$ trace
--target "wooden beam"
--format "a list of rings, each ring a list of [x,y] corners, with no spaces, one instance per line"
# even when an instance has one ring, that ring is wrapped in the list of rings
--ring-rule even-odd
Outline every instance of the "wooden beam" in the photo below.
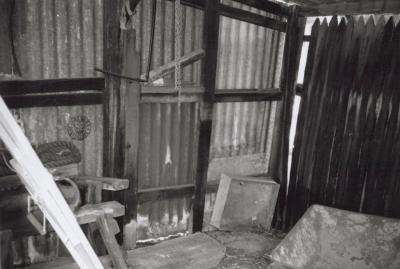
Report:
[[[137,82],[132,82],[124,81],[122,86],[121,99],[123,103],[119,117],[121,122],[121,138],[122,142],[119,144],[123,151],[123,176],[129,180],[129,188],[124,191],[124,204],[128,208],[124,218],[123,237],[124,249],[132,249],[136,247],[136,229],[138,201],[137,193],[138,189],[139,143],[140,117],[139,118],[140,108],[140,84]],[[140,56],[136,49],[136,34],[134,30],[129,30],[124,33],[124,55],[123,74],[129,76],[138,77],[140,73]]]
[[[275,15],[282,16],[287,16],[288,14],[288,7],[282,4],[277,3],[266,0],[234,0],[234,1],[262,10]]]
[[[9,27],[10,21],[10,15],[12,9],[13,1],[9,0],[0,0],[0,58],[0,74],[13,74],[13,67],[12,62],[13,64],[12,55],[13,55],[10,37],[10,31],[13,30]]]
[[[180,63],[180,64],[182,68],[191,64],[201,59],[204,55],[204,51],[203,49],[199,49],[194,51],[187,54],[186,54],[176,61],[172,61],[166,64],[155,69],[150,71],[149,77],[150,78],[148,79],[153,81],[163,77],[174,72],[174,69],[177,62]],[[147,75],[143,74],[145,75],[141,75],[142,79],[143,78]]]
[[[139,203],[143,203],[151,201],[157,201],[172,198],[180,197],[185,196],[189,196],[193,195],[195,189],[195,185],[193,184],[188,184],[184,185],[180,185],[164,187],[152,188],[145,189],[139,190],[138,195],[138,201]]]
[[[272,29],[279,31],[286,31],[286,23],[279,20],[270,18],[265,16],[233,7],[223,4],[219,4],[219,14],[223,16],[243,21],[260,26]]]
[[[200,107],[201,107],[199,123],[199,140],[196,177],[195,198],[193,208],[193,232],[202,231],[203,222],[208,168],[209,163],[213,112],[214,102],[213,104],[215,89],[218,51],[219,29],[220,18],[219,13],[219,0],[206,0],[204,19],[203,45],[206,55],[204,61],[202,75],[202,81],[205,89],[203,102]]]
[[[99,92],[83,92],[81,93],[52,94],[36,95],[32,95],[4,96],[4,100],[8,107],[11,108],[40,107],[59,106],[68,106],[91,105],[103,104],[103,93]]]
[[[400,2],[396,0],[379,0],[375,1],[340,1],[334,2],[327,4],[316,4],[308,6],[302,6],[300,9],[300,15],[309,17],[312,16],[322,16],[345,15],[350,15],[373,14],[382,14],[386,13],[391,14],[396,14],[400,12]]]
[[[215,95],[214,101],[217,103],[232,102],[247,102],[268,101],[274,101],[282,99],[282,92],[278,89],[259,90],[255,89],[237,89],[232,90],[216,90]]]
[[[14,268],[13,265],[13,260],[12,241],[13,235],[12,230],[0,230],[0,269],[7,269]],[[1,217],[5,217],[7,216],[3,216]]]
[[[277,228],[281,228],[285,226],[285,215],[287,194],[288,174],[289,139],[292,114],[292,108],[296,91],[297,76],[303,39],[305,24],[305,19],[299,19],[299,6],[291,6],[289,10],[288,25],[287,25],[283,63],[280,87],[283,93],[283,98],[280,122],[281,133],[277,148],[279,149],[278,154],[273,156],[276,162],[271,162],[273,166],[270,169],[272,176],[278,178],[281,184],[280,189],[275,217],[275,225]]]
[[[89,184],[93,182],[99,182],[102,184],[102,188],[103,190],[114,191],[119,191],[127,189],[129,186],[129,180],[127,179],[114,178],[106,177],[86,176],[76,176],[72,178],[74,179],[73,180],[77,182],[85,182]]]
[[[100,78],[81,78],[59,79],[26,80],[14,80],[0,81],[0,94],[3,96],[13,95],[14,96],[18,95],[35,94],[44,94],[64,92],[89,91],[103,91],[105,87],[105,82],[104,78],[98,77]]]
[[[122,154],[116,154],[116,150],[118,149],[117,141],[119,126],[114,122],[120,110],[120,101],[118,97],[121,81],[121,79],[113,76],[105,76],[105,87],[103,103],[103,128],[104,132],[103,137],[103,176],[112,177],[118,177],[117,174],[122,176],[122,172],[116,170],[116,164],[122,163],[121,158]],[[103,68],[121,74],[122,70],[122,50],[120,42],[121,38],[120,21],[119,22],[120,14],[124,0],[103,0]],[[111,199],[112,197],[106,197],[105,198]]]

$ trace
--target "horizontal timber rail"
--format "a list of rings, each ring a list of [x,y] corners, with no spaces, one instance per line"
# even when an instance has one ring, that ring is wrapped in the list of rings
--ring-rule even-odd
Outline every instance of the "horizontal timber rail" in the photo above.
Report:
[[[214,102],[218,103],[231,102],[245,102],[268,101],[277,101],[282,99],[282,92],[276,88],[266,90],[248,89],[244,89],[222,90],[216,90],[214,97]]]
[[[235,0],[233,1],[237,2],[268,12],[268,13],[280,16],[286,16],[288,15],[288,11],[286,6],[276,3],[268,1],[254,0]],[[204,9],[205,0],[181,0],[182,4],[187,6],[199,9]],[[171,1],[175,1],[173,0],[168,0]]]
[[[283,32],[287,31],[286,30],[286,23],[278,20],[254,13],[237,8],[222,4],[219,4],[219,11],[220,15],[231,18],[246,22],[260,26]]]
[[[152,188],[144,189],[138,191],[138,199],[139,203],[143,203],[151,201],[156,201],[171,198],[173,198],[185,196],[190,196],[194,194],[195,186],[194,184],[187,184],[183,185],[179,185],[163,187]]]
[[[278,20],[254,13],[241,9],[229,6],[224,4],[219,4],[219,14],[223,16],[228,17],[253,24],[272,29],[284,32],[286,29],[286,23]],[[275,3],[264,1],[261,3],[257,3],[261,1],[249,0],[240,0],[236,2],[239,2],[248,5],[275,15],[282,16],[287,16],[287,10],[285,7]],[[181,3],[184,5],[200,9],[204,9],[204,0],[181,0]]]
[[[0,81],[0,93],[7,105],[11,108],[36,107],[53,106],[65,106],[102,104],[104,85],[104,78],[72,78],[68,79],[54,79],[32,80],[16,80]]]

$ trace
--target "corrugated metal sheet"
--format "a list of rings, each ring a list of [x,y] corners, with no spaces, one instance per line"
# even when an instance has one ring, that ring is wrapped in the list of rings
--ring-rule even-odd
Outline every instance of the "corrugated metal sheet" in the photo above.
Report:
[[[102,67],[102,48],[103,36],[102,13],[102,0],[86,0],[58,1],[54,0],[32,1],[16,1],[15,11],[13,16],[16,53],[21,70],[23,79],[35,79],[81,77],[92,77],[96,75],[93,70],[94,66]],[[82,174],[95,175],[102,175],[102,138],[103,134],[102,125],[102,106],[53,107],[19,109],[14,112],[22,119],[26,134],[32,143],[36,144],[60,140],[71,140],[65,129],[68,122],[73,116],[84,115],[91,121],[91,134],[83,141],[73,141],[80,150],[83,158],[78,168]]]
[[[166,186],[190,184],[194,184],[195,180],[198,138],[198,117],[199,103],[165,104],[154,103],[156,104],[141,104],[141,111],[139,159],[139,189],[143,189]],[[149,237],[165,236],[174,233],[185,231],[188,227],[190,212],[190,197],[188,198],[175,199],[153,202],[149,202],[139,206],[138,225],[138,239],[145,239]]]
[[[192,104],[182,104],[181,114],[177,114],[177,104],[146,104],[141,107],[141,130],[139,180],[139,188],[145,188],[194,183],[195,158],[197,146],[195,130],[198,105]],[[284,36],[278,32],[228,18],[221,17],[220,46],[217,80],[217,88],[259,88],[278,87],[283,48]],[[211,154],[213,158],[264,152],[269,160],[278,102],[261,102],[259,103],[239,103],[217,104],[215,111]],[[138,239],[144,239],[150,237],[163,236],[169,233],[180,232],[187,228],[190,209],[189,199],[174,199],[167,201],[146,203],[140,206],[138,220]],[[157,67],[174,60],[174,2],[158,0],[152,68]],[[182,19],[183,25],[182,54],[201,48],[203,31],[203,12],[185,6]],[[137,48],[142,54],[141,68],[143,74],[148,63],[147,55],[150,35],[151,1],[141,1],[134,19],[134,26],[138,34]],[[197,63],[184,69],[184,80],[197,85],[200,81],[201,63]],[[223,3],[264,15],[266,13],[228,0]],[[167,84],[173,82],[167,79]]]
[[[175,103],[166,103],[162,104],[142,104],[141,109],[139,161],[139,189],[186,184],[194,184],[197,150],[197,124],[199,105],[195,103],[183,103],[179,106]],[[138,223],[138,239],[152,238],[185,231],[189,228],[191,197],[144,203],[139,206]],[[153,54],[152,69],[175,60],[174,47],[175,43],[174,32],[174,3],[170,1],[158,0]],[[203,23],[203,11],[184,6],[182,14],[183,37],[181,41],[182,55],[202,47]],[[141,54],[141,69],[143,74],[147,68],[151,21],[151,1],[141,1],[133,18],[137,36],[136,42],[137,49]],[[200,61],[183,69],[183,80],[188,83],[195,84],[200,84],[201,65]],[[165,81],[168,85],[173,83],[173,75],[169,75]]]
[[[255,89],[278,88],[279,84],[283,54],[285,34],[280,32],[221,16],[217,76],[216,89]],[[220,104],[216,106],[213,123],[211,158],[217,158],[265,152],[269,159],[273,131],[275,126],[275,119],[277,102],[247,102],[245,103],[230,103]],[[230,0],[224,0],[224,4],[263,15],[267,13]]]
[[[14,43],[16,50],[16,54],[22,73],[21,78],[14,74],[15,79],[35,79],[81,77],[92,77],[98,75],[93,72],[94,66],[102,67],[102,45],[103,41],[102,0],[71,0],[67,1],[51,0],[20,0],[15,2],[15,10],[13,16]],[[82,153],[82,161],[79,166],[80,173],[91,175],[102,175],[102,154],[103,124],[102,106],[94,106],[28,108],[13,110],[14,114],[20,119],[26,134],[33,144],[43,143],[58,140],[71,140],[66,131],[66,126],[72,117],[85,115],[91,122],[91,134],[83,141],[73,141]],[[55,234],[52,233],[44,237],[31,237],[23,239],[14,245],[17,263],[31,263],[48,260],[58,256],[59,248],[59,242]]]
[[[174,29],[174,17],[175,13],[173,1],[157,0],[157,9],[155,33],[153,52],[153,60],[151,64],[152,68],[158,67],[175,59],[174,44],[175,46]],[[203,11],[185,6],[182,7],[182,29],[183,37],[181,41],[181,55],[202,48],[203,24]],[[148,62],[148,51],[150,39],[151,19],[151,1],[141,1],[133,18],[134,24],[137,34],[137,49],[141,54],[141,68],[143,74],[145,72]],[[183,77],[184,81],[190,82],[198,84],[200,81],[201,67],[201,63],[198,62],[183,69]]]

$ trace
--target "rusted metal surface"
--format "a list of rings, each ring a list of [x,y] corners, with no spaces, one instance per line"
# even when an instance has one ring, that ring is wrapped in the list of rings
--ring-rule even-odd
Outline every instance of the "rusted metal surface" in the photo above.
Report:
[[[141,113],[139,151],[139,190],[157,187],[177,185],[194,184],[194,179],[196,167],[197,136],[198,114],[199,107],[198,103],[174,103],[170,104],[141,104]],[[170,234],[185,231],[188,227],[191,202],[190,195],[189,198],[179,198],[161,201],[147,202],[139,206],[138,221],[138,239],[144,239],[148,237],[163,236]]]
[[[102,0],[84,0],[62,1],[47,0],[41,1],[29,1],[16,1],[13,17],[14,40],[16,55],[21,71],[21,78],[26,79],[63,78],[80,77],[92,77],[97,75],[93,70],[94,66],[102,66]],[[77,106],[71,107],[27,108],[15,110],[15,114],[20,118],[27,136],[34,144],[50,142],[57,140],[72,140],[81,152],[83,157],[79,167],[79,173],[100,176],[102,172],[102,111],[101,106]],[[77,117],[84,118],[91,123],[91,130],[86,139],[82,140],[76,140],[70,137],[67,130],[72,120]],[[14,74],[14,79],[19,79],[18,74]]]
[[[102,0],[83,0],[61,1],[51,0],[35,1],[24,0],[15,2],[15,7],[12,15],[15,53],[21,72],[20,76],[13,68],[11,76],[7,76],[7,79],[37,79],[83,77],[91,77],[99,75],[93,71],[94,66],[102,67],[102,50],[103,34],[102,11]],[[102,107],[98,105],[92,106],[52,107],[26,108],[13,110],[14,115],[18,118],[23,129],[32,144],[39,144],[61,140],[72,141],[78,148],[82,155],[82,160],[79,165],[79,172],[82,174],[102,176],[102,154],[103,124]],[[20,264],[32,263],[52,259],[60,254],[60,244],[55,234],[51,233],[44,237],[30,237],[17,241],[14,246],[15,263]],[[85,131],[85,139],[77,140],[67,132],[75,118],[84,118],[86,123],[90,122],[90,131],[87,123],[82,130],[75,129],[75,133]]]
[[[399,204],[399,160],[398,156],[399,144],[399,108],[400,96],[396,89],[399,82],[400,59],[397,48],[400,37],[400,27],[391,19],[387,22],[381,18],[375,25],[374,18],[346,21],[333,18],[328,26],[326,21],[314,24],[304,83],[304,93],[300,110],[289,187],[287,213],[288,228],[296,222],[311,204],[317,203],[354,211],[391,217],[400,217]]]
[[[400,220],[387,218],[341,210],[324,206],[314,205],[308,209],[304,215],[284,239],[272,252],[270,256],[276,262],[291,268],[300,268],[315,269],[322,268],[330,269],[353,268],[384,269],[392,269],[400,267],[399,243],[400,233]]]

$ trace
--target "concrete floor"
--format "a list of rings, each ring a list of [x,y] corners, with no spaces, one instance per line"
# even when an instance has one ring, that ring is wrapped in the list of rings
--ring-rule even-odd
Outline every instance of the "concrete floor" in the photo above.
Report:
[[[212,269],[262,269],[267,267],[272,262],[268,259],[267,255],[282,239],[285,236],[276,232],[239,232],[217,231],[213,231],[205,233],[226,247],[225,257],[221,261],[218,266]]]

